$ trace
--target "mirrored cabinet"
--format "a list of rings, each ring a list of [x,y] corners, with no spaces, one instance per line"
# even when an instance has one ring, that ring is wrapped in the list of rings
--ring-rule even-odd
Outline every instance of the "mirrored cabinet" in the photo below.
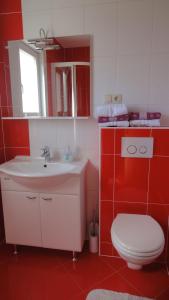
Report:
[[[91,79],[90,44],[91,38],[87,35],[54,38],[53,37],[28,40],[12,41],[8,42],[7,48],[9,60],[10,87],[11,89],[11,101],[8,102],[9,106],[2,117],[27,118],[78,118],[90,116],[90,93]]]

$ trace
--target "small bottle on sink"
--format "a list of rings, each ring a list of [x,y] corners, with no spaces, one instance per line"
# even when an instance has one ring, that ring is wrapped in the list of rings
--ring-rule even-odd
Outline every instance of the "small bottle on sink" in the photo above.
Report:
[[[73,159],[73,154],[70,148],[70,147],[69,145],[65,151],[64,150],[63,160],[66,162],[71,162]]]

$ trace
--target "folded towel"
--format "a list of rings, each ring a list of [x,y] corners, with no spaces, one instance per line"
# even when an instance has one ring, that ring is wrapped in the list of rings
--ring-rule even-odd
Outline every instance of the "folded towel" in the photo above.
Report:
[[[153,126],[158,127],[160,126],[160,119],[155,119],[151,120],[130,120],[129,122],[131,127],[155,127]]]
[[[99,127],[129,127],[129,122],[127,121],[114,121],[110,122],[98,123]]]
[[[102,116],[111,117],[127,114],[128,114],[128,112],[127,108],[125,104],[116,104],[110,103],[112,104],[107,104],[101,105],[97,107],[96,106],[96,111],[95,113],[96,117]]]
[[[127,121],[129,120],[129,116],[128,114],[125,114],[121,115],[112,117],[106,116],[99,116],[98,119],[98,123],[110,122],[117,121]]]
[[[161,113],[159,112],[131,112],[129,115],[129,119],[132,120],[149,120],[160,119],[161,117]]]

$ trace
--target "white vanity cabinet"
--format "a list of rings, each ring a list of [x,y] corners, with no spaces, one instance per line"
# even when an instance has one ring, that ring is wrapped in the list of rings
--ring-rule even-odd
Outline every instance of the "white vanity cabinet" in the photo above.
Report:
[[[85,235],[86,228],[85,219],[84,186],[84,170],[82,175],[77,175],[57,177],[49,184],[39,181],[38,184],[30,185],[20,181],[18,182],[11,177],[6,175],[1,175],[1,186],[5,228],[6,242],[15,245],[27,245],[66,250],[78,252],[82,251]]]
[[[26,192],[6,191],[2,191],[3,207],[4,217],[6,241],[6,243],[17,244],[35,246],[41,246],[41,230],[39,196],[35,193]]]
[[[81,245],[81,235],[80,216],[81,218],[80,209],[80,205],[79,198],[74,195],[61,195],[45,194],[41,194],[40,197],[41,222],[42,230],[42,241],[43,247],[51,248],[68,250],[77,249],[80,251]]]

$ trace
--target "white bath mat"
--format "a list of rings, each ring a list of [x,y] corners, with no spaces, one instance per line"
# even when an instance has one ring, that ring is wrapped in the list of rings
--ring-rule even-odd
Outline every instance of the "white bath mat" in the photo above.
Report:
[[[111,291],[105,290],[98,289],[91,291],[88,295],[86,299],[87,300],[154,300],[152,299],[143,297],[135,296],[124,293],[119,293]]]

